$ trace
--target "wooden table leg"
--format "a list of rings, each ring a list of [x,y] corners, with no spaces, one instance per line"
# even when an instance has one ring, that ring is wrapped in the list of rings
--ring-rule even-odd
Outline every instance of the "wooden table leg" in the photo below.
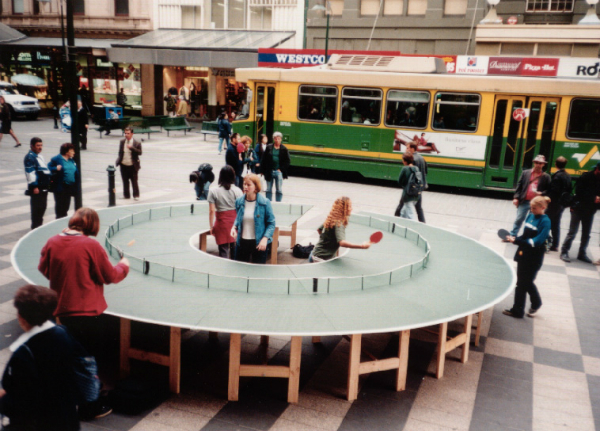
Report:
[[[123,378],[127,377],[129,375],[130,371],[129,350],[131,345],[131,321],[128,319],[120,318],[120,377]]]
[[[230,337],[229,366],[228,401],[237,401],[239,397],[240,362],[241,352],[241,334],[231,334]]]
[[[260,339],[260,345],[267,346],[269,345],[269,336],[261,336]]]
[[[464,327],[465,339],[466,340],[462,347],[461,360],[462,364],[463,363],[467,362],[469,353],[470,343],[470,339],[473,315],[469,315],[465,317]]]
[[[170,330],[170,343],[169,366],[169,383],[170,391],[179,395],[180,391],[181,360],[181,328],[171,327]]]
[[[480,338],[481,328],[483,320],[483,311],[480,311],[477,315],[477,326],[476,330],[474,343],[475,347],[478,347]]]
[[[204,232],[200,234],[199,241],[199,247],[201,251],[206,252],[207,248],[207,237],[208,233],[206,232]]]
[[[277,255],[279,239],[279,228],[275,226],[275,230],[272,238],[271,249],[271,259],[270,263],[273,264],[277,264]]]
[[[446,346],[447,334],[448,322],[443,322],[445,323],[440,324],[440,328],[438,336],[437,366],[436,369],[436,376],[439,380],[439,378],[443,377],[444,371],[444,367],[446,351]]]
[[[361,334],[351,334],[349,362],[348,378],[347,391],[347,399],[350,401],[356,400],[358,395],[359,375],[361,348]]]
[[[400,331],[399,338],[399,365],[397,371],[397,375],[396,390],[399,391],[405,390],[406,386],[407,371],[408,361],[409,347],[410,335],[410,330]]]
[[[297,219],[292,225],[291,230],[291,244],[290,248],[292,248],[295,246],[296,242],[297,223]]]
[[[299,396],[300,369],[302,342],[302,337],[296,336],[291,337],[290,361],[289,368],[288,397],[288,403],[297,403]]]

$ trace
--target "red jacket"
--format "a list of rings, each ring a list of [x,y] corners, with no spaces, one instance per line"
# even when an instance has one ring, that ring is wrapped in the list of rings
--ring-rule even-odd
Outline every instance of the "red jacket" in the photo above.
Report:
[[[42,251],[38,269],[44,276],[50,280],[50,288],[58,293],[58,306],[54,313],[55,316],[96,316],[102,314],[107,307],[103,292],[104,284],[117,283],[124,279],[128,274],[129,268],[123,264],[112,265],[108,258],[107,253],[97,241],[84,235],[73,235],[59,234],[49,239]]]

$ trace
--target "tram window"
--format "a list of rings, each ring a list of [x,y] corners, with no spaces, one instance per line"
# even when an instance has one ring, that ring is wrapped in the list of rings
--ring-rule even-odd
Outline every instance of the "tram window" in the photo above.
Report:
[[[494,129],[489,159],[489,165],[492,167],[498,167],[502,150],[502,146],[504,137],[504,129],[506,117],[507,104],[508,100],[499,100],[497,103],[495,120],[494,121]]]
[[[343,88],[342,95],[341,122],[344,123],[359,124],[378,125],[380,122],[380,116],[382,101],[382,90],[378,89],[348,88]]]
[[[474,94],[437,93],[435,97],[435,107],[433,121],[433,128],[436,130],[448,130],[474,132],[477,128],[480,105],[480,95]]]
[[[567,137],[574,139],[600,140],[600,123],[597,118],[600,118],[600,99],[576,99],[572,101],[571,108],[569,115],[569,122],[567,130]]]
[[[335,87],[326,87],[301,85],[299,89],[298,119],[303,120],[329,122],[333,122],[336,116],[337,96],[339,90]]]
[[[403,91],[397,90],[389,90],[387,97],[385,124],[392,127],[425,128],[427,124],[427,119],[429,108],[430,94],[426,92]]]
[[[547,102],[545,112],[541,136],[540,144],[539,153],[545,156],[547,161],[550,159],[550,153],[551,151],[553,134],[558,105],[556,102]]]

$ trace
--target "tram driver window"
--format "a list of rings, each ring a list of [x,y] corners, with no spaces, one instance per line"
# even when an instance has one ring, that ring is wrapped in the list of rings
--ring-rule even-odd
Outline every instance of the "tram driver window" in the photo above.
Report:
[[[389,90],[387,98],[385,124],[388,126],[397,127],[418,128],[423,129],[426,127],[429,108],[430,94],[426,92],[403,91],[397,90]]]
[[[382,99],[382,91],[381,89],[343,88],[342,93],[341,118],[341,123],[376,125],[380,123]]]
[[[476,131],[478,122],[480,106],[480,96],[476,94],[437,93],[435,97],[435,106],[432,124],[434,130],[448,130],[468,132],[472,132]]]
[[[600,123],[598,120],[600,117],[600,99],[576,99],[572,101],[567,132],[568,137],[574,139],[600,140]]]
[[[302,85],[299,89],[298,119],[310,121],[333,122],[335,120],[336,114],[337,97],[338,89],[335,87],[326,87]]]

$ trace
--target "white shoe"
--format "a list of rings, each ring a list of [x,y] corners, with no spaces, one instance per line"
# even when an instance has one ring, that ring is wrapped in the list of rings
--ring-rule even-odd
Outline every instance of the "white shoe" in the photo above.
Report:
[[[136,201],[139,201],[140,198],[138,197],[134,197],[135,202]]]

